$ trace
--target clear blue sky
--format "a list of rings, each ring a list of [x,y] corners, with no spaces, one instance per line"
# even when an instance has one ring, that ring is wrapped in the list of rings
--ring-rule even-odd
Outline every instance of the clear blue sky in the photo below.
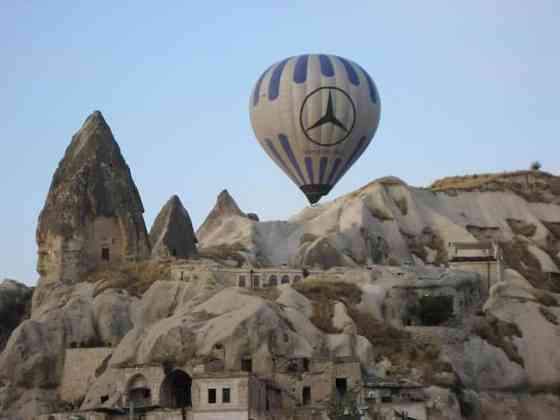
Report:
[[[413,185],[427,185],[439,177],[525,168],[534,160],[541,160],[544,169],[558,174],[560,167],[559,124],[560,72],[560,4],[559,0],[381,1],[261,1],[146,2],[140,1],[1,1],[0,6],[0,119],[1,123],[0,184],[0,277],[12,277],[32,285],[37,280],[35,234],[37,216],[45,200],[51,177],[71,138],[91,111],[101,109],[122,149],[143,199],[148,229],[162,204],[173,194],[179,194],[198,228],[221,190],[227,187],[244,211],[256,212],[265,220],[285,218],[307,205],[303,195],[263,153],[254,139],[248,116],[248,96],[259,74],[272,63],[287,56],[310,52],[338,53],[359,63],[376,79],[382,103],[382,119],[374,143],[331,193],[329,199],[353,190],[380,176],[396,175]]]

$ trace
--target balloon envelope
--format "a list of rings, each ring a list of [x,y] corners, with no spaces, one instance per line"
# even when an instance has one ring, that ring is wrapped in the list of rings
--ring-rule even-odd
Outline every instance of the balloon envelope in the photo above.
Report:
[[[380,99],[375,84],[365,70],[352,61],[334,55],[302,55],[285,59],[273,65],[263,73],[255,85],[250,101],[250,114],[252,126],[259,142],[269,156],[304,193],[312,205],[328,193],[364,152],[371,142],[379,123],[380,115]]]

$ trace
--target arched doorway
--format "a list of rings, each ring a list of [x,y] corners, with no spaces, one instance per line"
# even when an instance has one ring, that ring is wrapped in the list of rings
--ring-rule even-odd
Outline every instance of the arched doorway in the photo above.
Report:
[[[162,406],[168,408],[178,408],[191,407],[192,405],[191,388],[192,380],[190,376],[181,370],[174,370],[166,376],[162,384],[160,394],[160,401]]]
[[[284,275],[281,280],[281,283],[284,284],[288,284],[289,282],[289,277],[288,275]]]
[[[133,406],[136,408],[147,407],[151,406],[151,392],[150,388],[146,379],[143,375],[139,374],[133,377],[130,381],[128,387],[127,395],[128,395],[129,406]]]
[[[269,286],[277,286],[278,282],[277,277],[276,275],[271,275],[269,278]]]

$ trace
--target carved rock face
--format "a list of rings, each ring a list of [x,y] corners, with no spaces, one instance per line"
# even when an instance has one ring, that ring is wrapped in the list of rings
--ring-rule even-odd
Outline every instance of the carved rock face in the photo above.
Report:
[[[34,303],[34,307],[49,294],[43,286],[60,284],[73,284],[80,281],[83,274],[103,264],[148,258],[150,250],[149,241],[143,217],[143,206],[129,169],[112,134],[101,113],[96,111],[88,117],[81,129],[74,136],[54,175],[45,204],[41,212],[36,235],[39,251],[37,269],[41,277]]]

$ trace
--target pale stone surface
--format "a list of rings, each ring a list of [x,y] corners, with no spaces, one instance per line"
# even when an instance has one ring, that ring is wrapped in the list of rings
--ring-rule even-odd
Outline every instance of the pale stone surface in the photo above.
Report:
[[[247,259],[254,262],[260,259],[272,264],[315,265],[325,268],[340,265],[351,267],[360,264],[383,263],[391,259],[402,262],[418,259],[413,243],[422,248],[425,255],[421,257],[430,262],[445,254],[444,250],[435,247],[446,247],[449,242],[471,242],[482,239],[509,241],[515,236],[506,220],[516,219],[536,226],[536,233],[532,236],[530,244],[544,246],[549,232],[542,222],[556,220],[557,203],[530,203],[520,196],[508,191],[463,191],[456,193],[433,192],[423,189],[411,187],[397,178],[384,178],[373,182],[358,190],[329,202],[305,209],[286,221],[256,222],[249,220],[237,211],[234,205],[230,211],[212,211],[212,222],[204,225],[204,246],[242,244],[248,250]],[[406,203],[406,215],[399,207]],[[545,264],[553,268],[548,258]],[[226,202],[232,202],[228,194]]]

